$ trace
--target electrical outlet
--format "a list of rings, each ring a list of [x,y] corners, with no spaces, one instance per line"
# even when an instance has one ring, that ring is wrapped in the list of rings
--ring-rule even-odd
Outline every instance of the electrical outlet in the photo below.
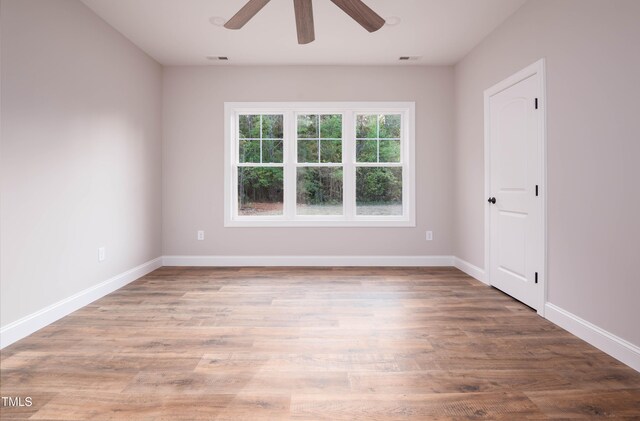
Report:
[[[433,239],[433,232],[431,231],[426,231],[426,241],[432,241]]]
[[[105,247],[101,247],[99,248],[98,249],[98,259],[100,263],[106,259],[106,249]]]
[[[204,240],[205,236],[204,232],[203,230],[199,230],[198,232],[197,230],[197,240],[202,241]]]

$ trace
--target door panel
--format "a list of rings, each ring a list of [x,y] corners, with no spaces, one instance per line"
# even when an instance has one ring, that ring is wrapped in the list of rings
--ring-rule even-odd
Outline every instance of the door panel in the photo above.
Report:
[[[526,167],[521,164],[526,161],[526,126],[527,110],[531,105],[526,98],[514,98],[496,110],[497,121],[495,142],[492,146],[495,150],[497,161],[497,170],[495,175],[500,181],[502,191],[521,191],[526,188],[527,175]]]
[[[490,166],[489,171],[491,196],[496,198],[496,204],[489,204],[490,242],[490,283],[494,286],[533,308],[537,308],[539,303],[535,280],[535,274],[540,264],[540,244],[542,224],[540,207],[535,195],[535,187],[540,178],[540,146],[541,141],[539,119],[541,115],[535,107],[535,98],[539,96],[539,76],[535,74],[488,98],[489,99],[490,127],[489,152]]]
[[[501,272],[505,272],[505,276],[515,276],[518,280],[526,282],[526,233],[527,215],[519,213],[499,211],[497,224],[498,232],[497,244],[503,246],[498,249],[498,268]],[[496,274],[498,277],[502,274]]]

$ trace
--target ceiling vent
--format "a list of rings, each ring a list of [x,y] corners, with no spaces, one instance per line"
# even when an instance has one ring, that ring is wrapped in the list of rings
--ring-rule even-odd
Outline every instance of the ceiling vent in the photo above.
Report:
[[[229,60],[227,56],[208,56],[206,57],[208,60],[215,61],[227,61]]]
[[[400,59],[398,60],[403,61],[416,61],[420,59],[422,57],[418,56],[402,56],[398,58]]]

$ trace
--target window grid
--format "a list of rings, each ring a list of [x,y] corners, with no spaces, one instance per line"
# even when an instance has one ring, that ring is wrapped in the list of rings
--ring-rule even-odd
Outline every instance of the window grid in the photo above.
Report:
[[[403,165],[403,137],[380,137],[380,120],[386,115],[399,115],[396,113],[384,113],[380,114],[356,114],[356,125],[358,116],[371,116],[375,115],[376,119],[376,138],[357,137],[357,132],[355,137],[356,145],[356,151],[358,141],[369,141],[376,140],[376,149],[377,161],[373,162],[362,161],[358,161],[357,153],[355,159],[355,164],[358,166],[372,166],[369,164],[380,164],[375,166],[399,166],[397,165],[386,165],[389,164],[396,164]],[[400,158],[398,162],[390,161],[380,162],[380,145],[381,141],[400,141]],[[400,133],[402,134],[403,130],[402,125],[404,120],[401,115],[401,122]]]
[[[377,115],[376,118],[376,131],[377,129],[376,136],[377,156],[377,161],[379,164],[380,160],[380,115]]]
[[[260,130],[260,163],[263,163],[263,142],[262,137],[263,133],[263,116],[264,115],[260,114],[260,126],[259,124]]]
[[[341,141],[341,150],[344,150],[344,142],[343,138],[326,138],[322,136],[321,116],[330,115],[341,115],[341,128],[343,134],[344,128],[344,114],[338,112],[330,113],[310,113],[296,112],[295,115],[296,133],[295,140],[296,138],[295,147],[297,152],[299,147],[299,141],[316,141],[317,145],[317,164],[320,164],[324,166],[342,166],[343,163],[330,162],[324,163],[322,161],[322,141]],[[301,115],[312,116],[316,117],[316,122],[318,137],[300,137],[298,131],[299,129],[298,124],[298,120]],[[313,166],[314,162],[300,162],[298,152],[296,154],[296,166]],[[345,155],[342,152],[341,155]]]
[[[281,141],[284,149],[284,127],[283,128],[283,137],[279,138],[275,137],[263,137],[263,115],[282,116],[284,126],[284,123],[284,114],[280,113],[264,114],[266,113],[238,113],[236,119],[236,143],[236,149],[234,165],[240,167],[263,167],[281,167],[285,165],[284,152],[283,153],[282,162],[264,162],[263,149],[264,141]],[[260,162],[241,162],[240,149],[241,145],[241,141],[259,141],[260,158]],[[260,116],[259,123],[259,137],[241,137],[240,130],[240,125],[239,121],[242,116],[253,116]]]

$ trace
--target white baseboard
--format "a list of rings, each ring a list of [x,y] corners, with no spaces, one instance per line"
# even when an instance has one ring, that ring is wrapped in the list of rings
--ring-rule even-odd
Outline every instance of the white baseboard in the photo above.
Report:
[[[486,284],[489,284],[485,280],[485,274],[484,270],[468,262],[457,257],[454,257],[454,266],[458,269],[464,272],[470,276]]]
[[[402,266],[406,267],[415,266],[453,266],[454,256],[163,256],[163,266],[339,266]]]
[[[611,356],[640,372],[640,347],[633,344],[579,317],[551,303],[546,303],[545,308],[545,318]]]
[[[162,266],[162,258],[159,257],[136,267],[80,292],[11,323],[0,329],[0,349],[5,347],[25,337],[75,311],[139,278]]]

